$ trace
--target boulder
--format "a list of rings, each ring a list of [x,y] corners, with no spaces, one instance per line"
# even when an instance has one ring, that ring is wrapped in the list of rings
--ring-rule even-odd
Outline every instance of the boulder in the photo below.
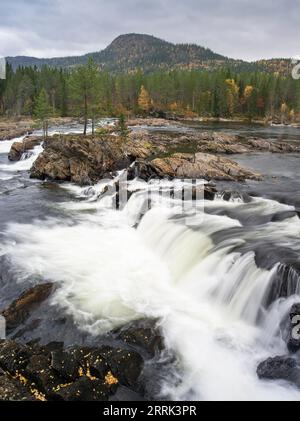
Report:
[[[111,369],[112,374],[113,374],[120,384],[130,387],[134,390],[138,385],[138,380],[142,372],[144,364],[143,358],[137,352],[120,348],[104,347],[100,350],[102,356],[107,362]]]
[[[296,359],[286,356],[280,357],[270,358],[263,362],[259,365],[257,370],[257,374],[260,379],[273,380],[284,380],[297,385],[300,388],[300,368],[298,363]]]
[[[117,338],[130,345],[141,349],[146,352],[153,357],[164,349],[164,343],[163,338],[157,326],[157,320],[145,320],[140,320],[122,328],[121,330],[117,331]]]
[[[288,350],[292,353],[297,353],[300,349],[300,303],[298,303],[292,306],[289,316],[289,334],[287,344]],[[297,336],[299,335],[299,338],[295,336],[294,334],[296,329]]]
[[[87,185],[95,183],[106,176],[110,173],[127,167],[131,163],[123,149],[121,141],[117,136],[108,135],[103,137],[99,136],[84,136],[80,135],[62,136],[57,135],[47,139],[44,144],[44,151],[35,162],[30,173],[31,177],[45,180],[70,181],[82,185]]]
[[[12,331],[27,320],[35,309],[50,296],[54,289],[54,283],[46,283],[44,284],[37,285],[30,289],[26,291],[22,294],[1,313],[6,319],[6,325],[8,333]]]
[[[75,356],[61,350],[55,350],[51,352],[51,359],[50,368],[54,370],[59,376],[63,378],[67,381],[74,381],[78,378],[78,374],[80,367],[79,361],[73,357]]]
[[[14,142],[12,146],[8,155],[8,159],[11,161],[19,161],[21,158],[24,151],[23,148],[23,143],[21,142]]]
[[[11,161],[18,161],[22,158],[23,154],[31,150],[36,146],[42,142],[42,138],[38,137],[35,137],[31,136],[33,137],[28,137],[23,140],[23,142],[14,142],[12,146],[8,155],[8,159]]]

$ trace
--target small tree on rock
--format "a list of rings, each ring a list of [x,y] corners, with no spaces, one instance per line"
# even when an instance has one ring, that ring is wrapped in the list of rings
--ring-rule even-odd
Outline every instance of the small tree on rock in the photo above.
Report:
[[[126,122],[124,114],[121,114],[119,118],[118,125],[118,130],[122,139],[126,139],[128,137],[129,131]]]

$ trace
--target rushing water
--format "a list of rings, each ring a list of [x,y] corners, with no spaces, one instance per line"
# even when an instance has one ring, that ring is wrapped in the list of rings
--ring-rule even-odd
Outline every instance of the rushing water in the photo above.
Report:
[[[28,179],[28,170],[42,149],[36,147],[28,158],[10,165],[7,161],[7,153],[13,141],[0,142],[0,286],[1,290],[0,305],[3,307],[30,285],[43,280],[56,281],[58,287],[44,322],[37,331],[24,334],[23,340],[39,337],[45,340],[64,339],[67,345],[79,339],[76,329],[83,333],[79,341],[86,343],[115,327],[143,317],[158,318],[169,351],[175,353],[177,360],[161,377],[160,396],[175,399],[220,400],[299,400],[300,392],[286,382],[265,382],[257,379],[256,366],[267,357],[286,354],[286,346],[281,336],[280,326],[293,304],[300,301],[300,287],[298,275],[300,244],[300,223],[295,209],[299,209],[298,157],[294,155],[248,155],[235,158],[267,175],[262,183],[234,183],[219,185],[225,188],[249,193],[241,196],[237,194],[229,201],[224,201],[221,195],[213,202],[205,201],[205,209],[199,204],[196,212],[182,214],[180,203],[152,196],[152,207],[141,219],[141,210],[146,199],[147,184],[136,180],[129,185],[133,193],[124,210],[114,210],[110,196],[99,200],[99,193],[103,190],[104,181],[89,190],[69,184],[55,185]],[[53,314],[72,316],[76,326],[64,331],[50,321]],[[294,128],[293,141],[300,141],[300,136]],[[77,126],[55,130],[78,131]],[[248,127],[244,131],[265,130],[260,128]]]

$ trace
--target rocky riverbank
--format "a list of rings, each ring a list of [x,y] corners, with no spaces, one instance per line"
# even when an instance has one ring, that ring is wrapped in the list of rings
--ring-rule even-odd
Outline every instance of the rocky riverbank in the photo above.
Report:
[[[0,142],[2,141],[9,140],[17,138],[24,136],[33,132],[35,128],[39,126],[36,121],[30,118],[23,118],[14,120],[10,119],[0,119]],[[73,123],[78,120],[71,117],[58,117],[56,118],[49,118],[49,125],[63,125]]]
[[[18,343],[14,338],[21,337],[28,327],[34,332],[34,326],[29,320],[43,303],[51,298],[56,289],[55,285],[48,283],[35,286],[22,294],[1,313],[7,320],[7,331],[10,339],[0,341],[0,400],[23,400],[102,401],[124,399],[132,400],[136,399],[143,400],[153,397],[147,384],[151,383],[144,365],[156,358],[165,347],[156,320],[139,320],[107,334],[104,338],[99,338],[99,346],[87,347],[81,347],[76,345],[67,347],[61,342],[53,342],[46,345],[41,345],[38,339],[26,344],[20,339]]]
[[[3,120],[5,121],[0,121],[0,141],[9,140],[20,137],[32,132],[33,130],[32,128],[34,124],[32,120],[28,120],[16,122],[14,122]]]
[[[70,181],[83,185],[92,184],[118,170],[124,169],[136,160],[138,171],[138,176],[147,180],[152,177],[185,178],[204,178],[208,180],[239,180],[254,179],[259,180],[261,176],[224,157],[223,154],[244,153],[251,151],[292,152],[298,151],[298,147],[285,143],[274,144],[270,142],[257,139],[244,139],[220,133],[202,133],[189,136],[177,134],[156,134],[143,132],[141,133],[133,133],[125,140],[113,134],[107,135],[86,136],[78,135],[55,136],[46,140],[44,144],[44,152],[38,157],[31,170],[31,177],[45,180]],[[10,155],[14,156],[18,153],[19,147],[16,152],[12,150]]]

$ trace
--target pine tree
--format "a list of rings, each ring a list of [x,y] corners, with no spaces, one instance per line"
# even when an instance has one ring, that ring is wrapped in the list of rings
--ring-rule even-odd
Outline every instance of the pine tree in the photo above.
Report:
[[[93,135],[94,133],[95,120],[99,112],[100,107],[99,88],[99,72],[97,66],[91,58],[86,65],[78,67],[72,72],[70,80],[70,89],[72,98],[74,102],[75,110],[84,118],[84,135],[88,134],[87,133],[88,119],[92,117]]]
[[[36,99],[35,104],[34,110],[34,114],[38,120],[39,119],[42,123],[43,129],[43,134],[44,140],[48,135],[48,119],[51,114],[51,106],[50,108],[48,97],[46,92],[45,89],[42,89]]]

